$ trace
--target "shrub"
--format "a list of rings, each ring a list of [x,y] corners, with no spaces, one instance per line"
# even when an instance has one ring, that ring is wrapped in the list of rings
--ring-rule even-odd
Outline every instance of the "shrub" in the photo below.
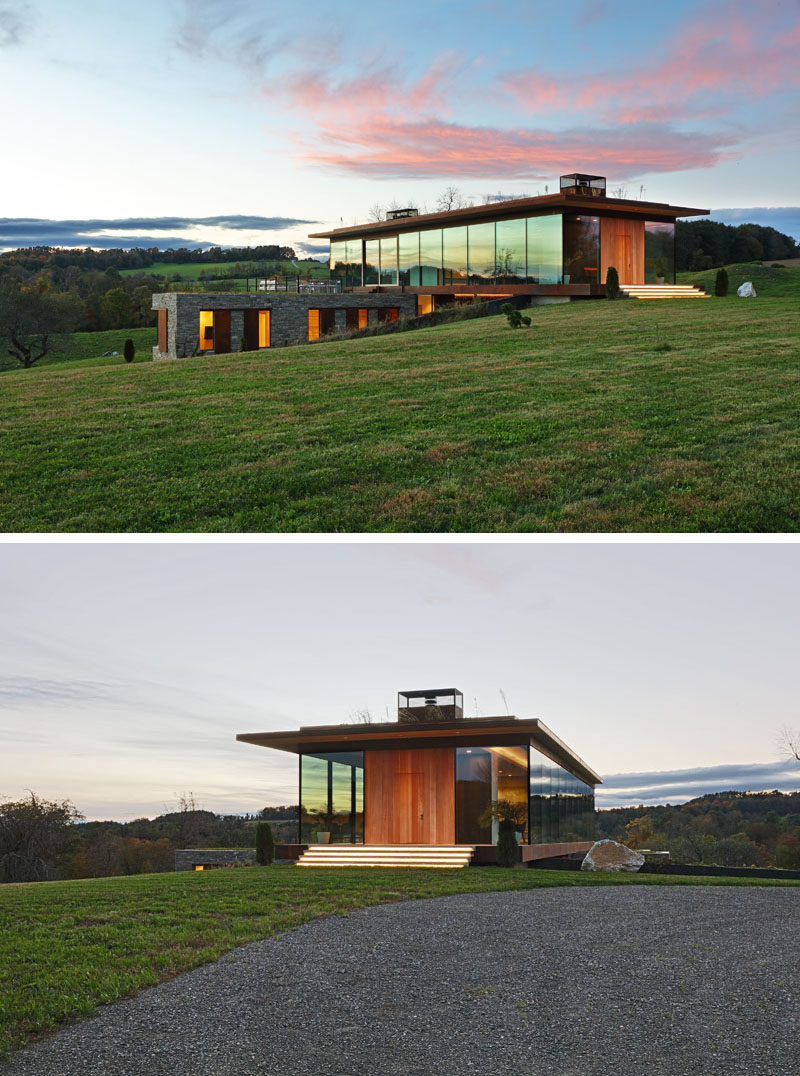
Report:
[[[135,354],[135,346],[133,340],[129,339],[126,339],[124,344],[123,351],[124,361],[131,364],[134,360]]]
[[[716,274],[714,292],[717,297],[725,297],[728,293],[728,288],[729,284],[727,271],[723,268],[719,268]]]
[[[608,266],[607,275],[605,285],[605,293],[607,299],[616,299],[620,298],[620,288],[617,269],[612,266]]]
[[[509,326],[513,328],[518,328],[524,326],[530,326],[531,322],[531,318],[527,316],[523,316],[517,308],[511,302],[504,302],[501,307],[501,311],[507,318]]]
[[[274,858],[274,840],[271,825],[266,822],[258,822],[255,828],[256,836],[256,859],[258,864],[263,866],[270,865]]]

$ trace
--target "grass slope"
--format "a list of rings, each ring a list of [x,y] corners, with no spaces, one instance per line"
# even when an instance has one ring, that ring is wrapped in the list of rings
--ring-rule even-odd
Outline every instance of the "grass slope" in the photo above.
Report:
[[[800,299],[760,299],[749,301],[590,302],[535,309],[531,328],[511,331],[503,318],[493,317],[399,334],[243,355],[199,357],[168,363],[88,368],[61,365],[3,375],[0,423],[5,440],[0,458],[0,529],[11,531],[795,531],[800,521],[798,488]]]
[[[725,267],[729,277],[729,293],[727,298],[742,302],[736,294],[737,288],[746,281],[752,281],[758,297],[800,297],[800,268],[779,263],[767,262],[763,264],[757,263],[737,263]],[[684,272],[677,275],[677,283],[702,284],[710,295],[714,294],[717,268],[698,272]]]
[[[124,363],[123,352],[125,340],[129,338],[133,340],[136,351],[134,362],[152,362],[152,348],[157,342],[156,328],[143,328],[110,330],[98,332],[78,332],[72,334],[71,345],[66,353],[57,352],[46,356],[36,363],[35,369],[66,364],[97,365],[107,366]],[[16,360],[9,356],[0,356],[0,371],[19,371],[21,368]],[[103,356],[106,351],[118,351],[118,356]]]
[[[463,893],[559,886],[625,884],[712,885],[743,884],[741,879],[706,879],[659,876],[588,874],[558,871],[473,868],[463,871],[366,869],[304,871],[286,866],[0,886],[0,1055],[23,1044],[31,1035],[92,1013],[98,1004],[108,1003],[213,959],[237,946],[284,931],[323,916],[344,914],[355,908],[394,901]],[[800,883],[760,881],[745,884],[779,885]]]

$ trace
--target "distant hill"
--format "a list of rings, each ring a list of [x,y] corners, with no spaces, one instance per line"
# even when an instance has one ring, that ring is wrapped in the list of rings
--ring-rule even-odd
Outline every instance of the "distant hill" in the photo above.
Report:
[[[728,866],[776,866],[800,870],[800,792],[784,793],[776,791],[765,793],[730,791],[705,795],[676,806],[614,808],[597,811],[597,836],[621,840],[630,846],[670,850],[674,861],[688,863],[712,863]]]
[[[800,259],[793,259],[789,261],[737,263],[725,266],[729,279],[729,294],[736,298],[736,290],[742,283],[749,281],[753,283],[757,296],[776,297],[800,296]],[[700,271],[678,273],[677,278],[679,283],[688,283],[701,285],[713,296],[717,268]]]

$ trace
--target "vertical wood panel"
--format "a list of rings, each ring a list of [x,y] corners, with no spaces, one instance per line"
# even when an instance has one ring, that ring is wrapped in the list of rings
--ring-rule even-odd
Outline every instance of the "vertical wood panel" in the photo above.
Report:
[[[644,284],[644,221],[602,217],[601,222],[601,271],[600,282],[605,283],[608,268],[613,265],[617,270],[621,284]]]
[[[365,844],[452,844],[455,838],[454,748],[365,751]]]

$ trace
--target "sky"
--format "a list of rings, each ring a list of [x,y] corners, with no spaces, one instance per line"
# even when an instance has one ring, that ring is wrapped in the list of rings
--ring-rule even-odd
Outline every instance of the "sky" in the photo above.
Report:
[[[304,725],[346,723],[367,708],[375,720],[395,719],[397,691],[443,686],[463,690],[466,716],[513,715],[542,720],[604,778],[597,806],[684,801],[708,791],[800,789],[800,764],[788,761],[776,743],[781,726],[799,726],[797,653],[800,589],[796,544],[472,543],[61,543],[5,543],[0,561],[0,799],[18,799],[30,790],[47,799],[69,799],[89,818],[130,819],[175,810],[180,794],[190,792],[205,809],[231,814],[297,800],[297,756],[235,742],[236,733],[288,730]]]
[[[298,5],[250,0],[0,0],[0,133],[10,166],[4,168],[0,247],[72,238],[76,244],[162,245],[280,243],[321,257],[323,245],[307,241],[307,233],[365,220],[372,205],[412,204],[433,210],[438,193],[451,183],[479,202],[486,194],[533,195],[557,188],[559,174],[582,170],[607,176],[609,188],[636,197],[725,213],[756,206],[759,221],[800,237],[797,178],[800,171],[800,0],[675,0],[659,7],[621,0],[578,0],[571,4],[536,5],[528,0],[449,0]]]

